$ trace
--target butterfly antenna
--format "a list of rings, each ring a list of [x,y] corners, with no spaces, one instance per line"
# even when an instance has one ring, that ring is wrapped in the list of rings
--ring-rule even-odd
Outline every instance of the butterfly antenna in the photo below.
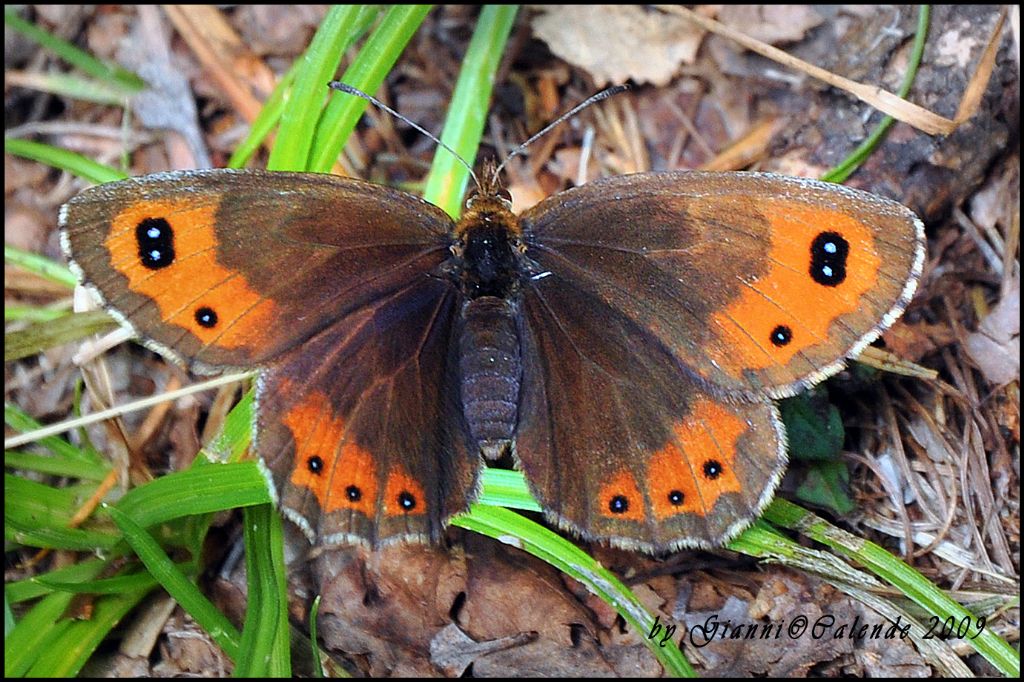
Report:
[[[400,120],[411,126],[418,131],[452,154],[460,163],[466,167],[478,187],[480,187],[480,182],[469,163],[453,149],[437,137],[413,121],[399,113],[374,97],[354,87],[338,81],[330,81],[329,88],[359,97],[366,100]]]
[[[615,95],[630,89],[628,85],[616,85],[608,88],[593,95],[563,114],[509,153],[501,164],[496,167],[490,180],[492,186],[496,185],[499,173],[512,158],[525,152],[526,148],[535,141],[549,132],[563,122],[589,106]]]

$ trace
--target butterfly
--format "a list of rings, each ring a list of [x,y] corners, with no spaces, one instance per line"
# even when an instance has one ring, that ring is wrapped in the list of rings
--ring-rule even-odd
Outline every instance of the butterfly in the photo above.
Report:
[[[255,451],[269,470],[280,508],[314,544],[382,546],[401,541],[438,541],[448,522],[477,499],[484,463],[510,454],[549,521],[584,538],[648,552],[721,545],[746,528],[770,501],[787,463],[786,434],[774,402],[832,376],[898,318],[913,295],[924,258],[923,225],[910,210],[892,201],[839,185],[766,173],[652,172],[609,177],[557,193],[517,216],[493,171],[469,197],[460,220],[412,194],[359,180],[324,174],[219,169],[160,173],[88,188],[63,206],[60,216],[62,245],[73,270],[113,314],[155,350],[200,373],[258,367]]]

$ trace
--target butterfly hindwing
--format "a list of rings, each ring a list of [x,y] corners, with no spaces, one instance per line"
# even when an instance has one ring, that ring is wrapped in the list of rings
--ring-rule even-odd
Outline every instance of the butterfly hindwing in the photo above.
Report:
[[[768,502],[786,463],[784,436],[775,407],[769,401],[725,402],[711,395],[650,333],[573,283],[552,272],[527,290],[523,300],[524,374],[515,452],[530,486],[551,519],[591,539],[603,539],[625,548],[661,551],[687,546],[711,547],[720,544],[754,519]]]
[[[349,316],[344,323],[332,325],[261,375],[258,391],[257,448],[273,472],[282,510],[316,542],[327,545],[359,542],[376,547],[397,540],[437,541],[449,517],[466,509],[476,494],[480,455],[470,446],[458,399],[457,362],[451,351],[458,297],[445,281],[425,277]]]

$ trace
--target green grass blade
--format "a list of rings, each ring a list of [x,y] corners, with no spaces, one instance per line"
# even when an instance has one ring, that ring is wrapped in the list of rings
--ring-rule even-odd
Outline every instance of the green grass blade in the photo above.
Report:
[[[861,565],[889,584],[894,586],[929,613],[943,620],[951,616],[957,620],[974,617],[969,611],[943,593],[940,589],[914,569],[876,544],[850,534],[832,526],[823,519],[781,498],[776,498],[767,509],[764,518],[777,525],[797,530]],[[1020,676],[1020,655],[1009,644],[990,629],[984,629],[976,638],[964,640],[1005,675],[1015,678]]]
[[[4,350],[5,362],[33,356],[52,348],[71,342],[81,340],[94,334],[108,332],[118,327],[118,323],[105,311],[100,310],[80,313],[69,313],[52,320],[31,324],[23,329],[6,333],[4,337]]]
[[[52,167],[68,171],[77,176],[98,184],[119,180],[127,177],[124,173],[76,153],[48,145],[27,140],[5,138],[5,151],[12,154],[41,162]]]
[[[268,504],[244,509],[248,605],[242,636],[242,649],[247,655],[236,663],[235,677],[291,677],[286,574],[283,555],[283,531],[281,517],[273,506]]]
[[[109,468],[109,464],[93,450],[78,448],[58,436],[50,436],[39,439],[34,442],[60,458],[79,461],[92,464],[105,469]],[[42,427],[41,423],[31,417],[21,409],[11,404],[5,404],[5,423],[13,429],[21,433],[34,431]]]
[[[111,531],[99,530],[92,526],[85,528],[69,528],[73,515],[85,499],[95,491],[95,484],[57,488],[30,480],[24,477],[4,474],[4,523],[5,537],[8,541],[41,548],[89,551],[112,548],[117,543],[117,535]]]
[[[208,456],[211,463],[232,463],[241,462],[247,453],[251,442],[255,391],[251,388],[243,394],[238,404],[233,407],[225,421],[220,433],[204,450],[206,457],[197,458],[197,462],[205,461]]]
[[[518,9],[516,5],[483,7],[462,65],[449,108],[444,129],[440,139],[472,165],[475,161],[489,108],[495,75]],[[424,191],[424,198],[439,206],[455,218],[460,214],[464,195],[469,179],[469,171],[445,149],[437,148]]]
[[[108,106],[127,106],[130,95],[121,89],[104,82],[91,79],[83,78],[79,75],[59,73],[36,74],[29,78],[19,79],[18,84],[23,87],[32,89],[59,97]]]
[[[843,182],[859,168],[881,141],[895,121],[891,116],[885,115],[870,135],[844,160],[821,176],[822,180],[839,183]],[[913,83],[923,56],[930,20],[930,5],[920,5],[918,21],[914,43],[904,79],[897,94],[901,97],[906,97]]]
[[[74,595],[53,594],[46,597],[33,607],[10,632],[9,636],[5,638],[5,653],[4,658],[5,678],[24,677],[39,660],[52,657],[52,649],[48,646],[49,642],[59,636],[60,632],[71,625],[69,621],[59,620]]]
[[[264,477],[255,461],[237,463],[209,466],[196,466],[188,470],[168,474],[129,491],[117,504],[118,509],[131,517],[134,522],[146,527],[186,516],[205,514],[272,502]]]
[[[495,468],[486,468],[482,473],[482,480],[483,484],[479,503],[487,505],[538,512],[542,510],[540,505],[531,494],[527,486],[522,472]]]
[[[142,90],[145,86],[145,81],[137,75],[117,65],[105,63],[68,42],[54,36],[23,19],[12,8],[5,8],[5,28],[12,28],[59,56],[71,65],[103,82],[119,89],[124,93],[129,95]]]
[[[594,594],[613,607],[645,642],[665,668],[667,675],[693,677],[695,673],[678,647],[673,644],[662,647],[653,639],[648,636],[655,624],[655,619],[631,591],[618,578],[585,552],[546,528],[512,511],[498,507],[476,504],[471,507],[470,513],[456,517],[452,523],[518,547],[534,555],[582,583]]]
[[[23,305],[14,304],[4,306],[4,318],[6,322],[22,322],[31,323],[48,322],[71,313],[71,302],[67,300],[61,300],[43,306]]]
[[[5,633],[4,667],[6,677],[23,677],[40,658],[52,658],[55,652],[46,644],[60,635],[60,630],[69,626],[63,616],[75,595],[69,592],[56,592],[45,596],[22,616],[13,629]],[[83,580],[89,580],[99,574],[107,564],[103,561],[92,561],[77,566],[79,576]]]
[[[390,7],[381,23],[368,39],[353,62],[346,70],[340,81],[369,93],[376,92],[430,9],[430,5],[399,5]],[[363,112],[368,104],[367,100],[333,91],[332,96],[317,127],[315,142],[311,151],[309,169],[315,172],[329,172]]]
[[[239,168],[244,167],[270,134],[280,121],[287,103],[287,96],[294,84],[295,76],[301,63],[297,60],[285,75],[280,79],[261,109],[246,136],[235,149],[226,165],[231,168]]]
[[[335,6],[330,9],[303,56],[295,77],[288,104],[282,113],[278,136],[268,162],[268,168],[272,170],[297,171],[307,170],[316,126],[329,91],[327,85],[336,71],[344,51],[356,34],[361,8],[357,6]]]
[[[4,250],[5,254],[5,263],[16,265],[24,269],[48,280],[68,287],[70,292],[78,282],[67,267],[39,254],[25,251],[13,246],[5,244]]]
[[[246,137],[235,150],[228,163],[228,167],[238,168],[244,166],[259,147],[279,123],[288,104],[290,93],[294,85],[296,76],[303,64],[301,59],[296,61],[279,82],[265,103]],[[351,36],[353,43],[367,29],[380,11],[379,6],[363,5],[352,24]],[[317,153],[317,146],[315,142],[311,153]]]
[[[54,569],[45,574],[7,583],[5,587],[5,594],[8,604],[15,604],[44,597],[57,592],[78,592],[65,588],[72,583],[78,585],[94,583],[93,577],[97,575],[108,566],[108,560],[100,559],[84,559],[77,563],[71,564]],[[61,587],[56,587],[48,581],[59,584]]]
[[[87,620],[62,620],[53,629],[46,647],[48,655],[38,658],[27,673],[27,677],[54,678],[66,678],[75,677],[89,660],[102,641],[109,636],[118,623],[140,603],[148,591],[142,590],[116,595],[104,596],[93,603],[91,617]]]
[[[108,470],[95,464],[78,460],[68,460],[47,455],[43,455],[13,451],[5,452],[4,463],[5,467],[25,471],[30,471],[41,474],[78,479],[97,482],[106,478]]]
[[[127,592],[139,590],[148,590],[160,586],[151,574],[145,571],[140,572],[127,574],[112,578],[99,579],[84,583],[76,581],[72,582],[56,579],[49,573],[38,577],[34,580],[38,585],[53,591],[67,591],[79,594],[121,594]],[[190,569],[190,564],[175,564],[180,572]]]
[[[153,577],[195,620],[200,625],[233,661],[238,659],[240,635],[230,622],[202,593],[195,584],[168,556],[152,536],[128,515],[113,505],[107,508],[112,518],[124,534],[125,539]]]

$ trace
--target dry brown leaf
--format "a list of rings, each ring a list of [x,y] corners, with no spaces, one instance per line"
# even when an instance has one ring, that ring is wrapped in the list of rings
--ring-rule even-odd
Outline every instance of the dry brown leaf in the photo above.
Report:
[[[1016,277],[1007,293],[979,325],[979,330],[968,336],[966,347],[968,354],[989,381],[997,385],[1003,385],[1020,377],[1020,278]]]
[[[456,624],[450,624],[440,630],[430,642],[431,662],[450,677],[462,677],[468,667],[487,654],[516,647],[534,640],[532,632],[479,643],[470,638]]]
[[[327,551],[318,558],[314,571],[322,597],[320,612],[320,630],[326,649],[361,655],[371,676],[432,676],[437,674],[430,661],[430,642],[449,620],[448,614],[458,594],[465,591],[466,565],[461,553],[449,553],[436,547],[405,545],[391,547],[372,554],[348,547]]]
[[[717,18],[723,24],[739,30],[753,38],[769,44],[775,44],[798,41],[803,38],[807,31],[823,23],[823,17],[809,5],[726,5],[720,11]]]
[[[629,79],[639,83],[668,84],[680,65],[693,63],[704,32],[682,18],[632,5],[609,5],[595,6],[556,5],[538,7],[541,11],[533,20],[533,32],[547,43],[552,52],[566,61],[587,71],[598,86],[622,83]]]

